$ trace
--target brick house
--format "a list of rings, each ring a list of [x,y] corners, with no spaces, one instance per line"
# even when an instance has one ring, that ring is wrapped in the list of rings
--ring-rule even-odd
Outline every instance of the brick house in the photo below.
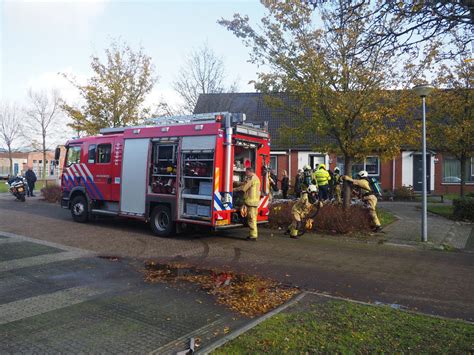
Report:
[[[307,164],[312,165],[324,163],[332,169],[338,165],[343,173],[344,163],[343,158],[332,153],[314,151],[312,147],[320,137],[309,135],[308,141],[303,144],[295,141],[287,143],[281,143],[279,138],[281,126],[292,127],[292,117],[282,110],[272,109],[266,104],[262,93],[226,93],[222,94],[201,94],[196,105],[194,113],[217,112],[242,112],[246,114],[248,122],[262,126],[267,126],[272,138],[271,155],[271,166],[280,177],[283,170],[287,170],[292,182],[298,170]],[[384,190],[392,191],[404,186],[413,186],[415,191],[421,191],[422,171],[422,155],[420,151],[409,149],[403,149],[395,159],[388,161],[381,161],[378,155],[368,156],[362,161],[354,163],[352,174],[361,170],[367,170],[370,176],[376,177],[380,182]],[[428,189],[431,193],[442,194],[459,192],[460,174],[460,162],[440,152],[429,150],[427,167],[428,177]],[[471,158],[468,167],[468,178],[466,184],[466,191],[474,191],[474,158]]]
[[[27,170],[27,167],[31,167],[39,179],[42,179],[43,161],[43,152],[33,151],[29,152],[13,152],[13,166],[14,174],[23,173]],[[61,150],[61,155],[58,167],[54,164],[54,151],[47,151],[47,172],[46,179],[54,180],[59,178],[63,161],[65,156],[65,149],[62,145]],[[0,178],[5,179],[8,175],[10,171],[10,164],[8,152],[1,151],[0,154]]]
[[[13,152],[12,154],[13,168],[13,172],[16,176],[18,173],[22,173],[27,162],[28,157],[28,153],[20,152]],[[5,179],[10,173],[10,165],[9,154],[5,151],[0,151],[0,178]]]

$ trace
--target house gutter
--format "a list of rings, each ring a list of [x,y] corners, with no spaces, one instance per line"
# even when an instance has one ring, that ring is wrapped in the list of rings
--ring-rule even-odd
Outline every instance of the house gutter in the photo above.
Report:
[[[291,151],[292,153],[291,147],[288,151],[289,156],[288,163],[288,176],[290,182],[291,180]]]
[[[392,192],[394,192],[395,191],[396,177],[395,171],[396,167],[396,162],[394,158],[392,161]]]

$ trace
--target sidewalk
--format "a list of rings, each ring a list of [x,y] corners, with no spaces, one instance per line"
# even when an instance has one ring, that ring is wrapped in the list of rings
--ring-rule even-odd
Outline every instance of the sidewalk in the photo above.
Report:
[[[394,214],[399,220],[384,228],[385,238],[390,242],[400,244],[418,244],[421,239],[421,211],[419,208],[420,204],[415,202],[380,202],[378,206]],[[474,238],[473,224],[464,222],[453,221],[438,215],[428,213],[428,241],[436,245],[446,244],[459,249],[465,249],[470,237]]]
[[[143,353],[174,354],[187,348],[191,337],[197,339],[204,346],[246,323],[250,320],[241,316],[220,305],[216,305],[213,297],[193,285],[176,283],[171,287],[163,283],[145,284],[141,271],[143,264],[132,259],[100,258],[93,252],[7,233],[0,232],[0,354],[22,353],[37,354],[60,353]]]

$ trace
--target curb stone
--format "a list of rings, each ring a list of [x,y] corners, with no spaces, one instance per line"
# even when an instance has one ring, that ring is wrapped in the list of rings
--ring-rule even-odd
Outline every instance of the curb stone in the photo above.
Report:
[[[204,348],[195,353],[201,355],[212,353],[211,352],[255,327],[264,321],[276,315],[291,306],[303,299],[308,292],[304,291],[287,302],[275,309],[254,320],[249,323],[218,340]]]

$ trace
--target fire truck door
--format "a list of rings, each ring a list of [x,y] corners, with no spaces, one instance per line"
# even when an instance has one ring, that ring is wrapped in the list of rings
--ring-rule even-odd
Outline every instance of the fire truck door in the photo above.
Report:
[[[112,158],[113,138],[104,138],[99,140],[93,145],[89,145],[88,150],[88,158],[87,165],[93,176],[93,179],[97,189],[100,194],[98,199],[107,201],[111,201],[112,182],[112,168],[113,170]]]
[[[148,156],[150,139],[125,139],[124,146],[122,164],[122,175],[121,188],[120,211],[125,213],[129,213],[137,215],[145,215],[145,210],[146,188]]]

